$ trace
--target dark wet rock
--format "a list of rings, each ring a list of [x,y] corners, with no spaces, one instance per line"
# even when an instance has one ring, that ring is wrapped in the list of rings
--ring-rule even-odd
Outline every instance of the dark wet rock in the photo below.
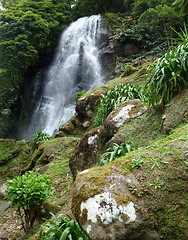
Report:
[[[99,93],[95,93],[97,94],[91,94],[81,98],[77,101],[76,106],[76,111],[78,114],[78,115],[82,116],[83,119],[87,118],[91,119],[93,117],[96,110],[97,105],[98,105],[100,100],[98,99],[101,97],[103,97],[103,95]]]
[[[102,152],[103,146],[103,127],[98,127],[85,134],[78,143],[70,159],[69,164],[74,180],[75,178],[78,172],[91,167],[95,165],[98,161]]]
[[[140,52],[140,50],[136,44],[132,43],[124,43],[126,44],[121,44],[119,47],[119,55],[122,57],[128,57],[132,55],[136,54]]]

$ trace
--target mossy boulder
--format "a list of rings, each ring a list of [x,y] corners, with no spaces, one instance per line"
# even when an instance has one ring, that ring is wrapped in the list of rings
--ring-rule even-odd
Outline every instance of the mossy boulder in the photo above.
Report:
[[[97,94],[92,93],[90,94],[80,98],[77,102],[76,104],[76,108],[75,109],[78,114],[78,115],[82,116],[83,119],[87,118],[91,119],[93,117],[96,110],[97,105],[98,105],[100,100],[99,99],[104,96],[101,94],[95,93]]]
[[[106,239],[120,240],[118,239],[144,240],[153,239],[184,240],[188,239],[187,206],[187,193],[188,185],[187,178],[188,124],[184,124],[171,135],[161,139],[146,147],[141,148],[102,167],[97,167],[86,170],[78,174],[75,180],[72,201],[72,211],[75,217],[88,236],[93,240]],[[138,167],[132,163],[141,158],[142,160],[142,166]]]
[[[104,124],[104,128],[106,133],[106,135],[113,136],[115,132],[117,132],[120,127],[122,127],[127,120],[133,119],[137,117],[142,115],[147,112],[147,107],[139,100],[128,100],[128,101],[124,103],[119,106],[113,111],[112,111],[106,119]]]
[[[88,168],[90,168],[97,164],[98,161],[102,153],[103,147],[104,136],[103,135],[103,127],[99,127],[90,131],[83,136],[78,143],[70,159],[69,164],[74,180],[78,172]]]
[[[163,121],[162,129],[165,134],[168,134],[181,123],[184,122],[188,122],[188,89],[185,89],[185,90],[175,97],[174,97],[170,103],[169,108],[168,106],[163,117],[164,123]]]
[[[17,141],[10,139],[0,139],[0,180],[5,180],[21,174],[22,170],[30,163],[32,154],[31,146],[29,142],[27,141]]]
[[[57,138],[49,140],[40,144],[38,148],[34,153],[32,157],[31,162],[29,166],[26,167],[29,169],[36,168],[40,168],[47,165],[53,161],[57,159],[59,160],[63,160],[65,158],[69,158],[71,155],[73,150],[79,139],[80,138],[70,137],[63,137],[61,138]]]

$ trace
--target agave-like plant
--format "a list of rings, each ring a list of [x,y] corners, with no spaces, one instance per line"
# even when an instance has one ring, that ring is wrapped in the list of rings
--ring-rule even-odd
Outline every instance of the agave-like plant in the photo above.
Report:
[[[40,234],[39,236],[41,240],[89,240],[89,239],[82,230],[79,226],[77,222],[68,215],[66,216],[68,217],[56,217],[52,212],[51,214],[53,218],[52,220],[46,219],[45,220],[49,223],[43,227],[40,232]]]
[[[175,94],[181,91],[188,86],[188,40],[186,43],[180,44],[176,49],[166,53],[163,57],[157,59],[151,67],[152,73],[145,87],[145,92],[148,96],[149,104],[154,106],[157,105],[161,105],[163,110],[164,105],[170,102],[170,101]]]
[[[125,102],[126,100],[133,99],[142,99],[143,95],[142,94],[142,88],[137,85],[127,84],[128,85],[121,84],[119,85],[117,85],[112,89],[108,91],[105,97],[100,99],[100,104],[98,105],[96,113],[94,117],[94,123],[96,127],[104,124],[104,122],[107,117],[112,110],[116,108],[118,104]]]
[[[117,143],[113,143],[111,147],[108,148],[104,154],[102,154],[99,160],[97,165],[99,166],[103,166],[104,164],[109,163],[120,157],[124,156],[132,151],[137,149],[138,147],[133,142],[129,142],[127,143],[121,143],[119,146]]]

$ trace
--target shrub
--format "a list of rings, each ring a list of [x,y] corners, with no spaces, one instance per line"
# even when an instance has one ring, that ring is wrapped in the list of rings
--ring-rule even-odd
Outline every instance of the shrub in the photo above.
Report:
[[[128,85],[121,84],[119,85],[117,85],[112,89],[108,91],[105,97],[100,99],[100,104],[98,105],[96,113],[94,117],[94,124],[96,127],[101,125],[105,123],[104,122],[106,118],[113,109],[116,108],[117,105],[126,101],[126,100],[133,99],[141,99],[142,97],[142,89],[138,85],[126,84]]]
[[[41,141],[44,142],[48,140],[50,140],[50,135],[49,135],[46,133],[44,133],[40,131],[36,132],[38,133],[33,134],[33,136],[31,140],[32,147],[32,151],[34,152],[36,148],[37,142]]]
[[[70,218],[70,216],[64,217],[65,218],[59,217],[59,218],[55,216],[55,215],[51,213],[53,217],[53,220],[50,220],[46,219],[47,222],[48,220],[48,224],[41,229],[40,234],[40,239],[45,240],[55,240],[59,239],[64,240],[89,240],[89,239],[81,229],[76,221]]]
[[[80,91],[75,94],[76,100],[77,100],[82,96],[87,93],[86,92],[85,90],[81,91]]]
[[[130,142],[126,143],[122,143],[119,145],[115,143],[109,148],[106,151],[100,158],[98,162],[98,166],[101,166],[105,164],[113,161],[117,158],[124,156],[134,150],[138,148],[137,147],[133,142]]]
[[[22,226],[25,231],[26,232],[32,229],[33,227],[34,222],[44,203],[47,200],[52,196],[53,190],[52,192],[52,187],[47,175],[43,175],[29,171],[24,174],[24,175],[17,177],[17,179],[9,180],[7,181],[6,198],[9,199],[11,206],[12,207],[16,210],[22,222]]]

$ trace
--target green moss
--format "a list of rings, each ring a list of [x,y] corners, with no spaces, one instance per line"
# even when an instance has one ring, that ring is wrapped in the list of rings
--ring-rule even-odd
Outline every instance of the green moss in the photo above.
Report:
[[[30,143],[25,141],[20,141],[18,142],[14,140],[0,140],[0,158],[1,176],[1,180],[11,178],[15,176],[20,174],[27,164],[31,161],[31,157],[32,155]]]
[[[127,205],[128,201],[136,199],[142,203],[139,212],[146,211],[142,209],[147,209],[147,217],[145,221],[148,221],[148,225],[158,232],[162,239],[174,240],[177,239],[186,240],[188,235],[188,226],[187,219],[188,215],[187,210],[188,205],[187,194],[188,185],[186,180],[187,178],[187,166],[184,162],[187,158],[188,124],[183,124],[171,135],[160,139],[152,143],[147,147],[143,147],[134,152],[132,152],[124,157],[119,158],[113,162],[102,167],[93,168],[84,174],[80,174],[77,180],[77,184],[79,185],[79,192],[75,188],[73,199],[74,204],[72,207],[73,212],[77,217],[80,213],[80,203],[88,199],[88,198],[100,193],[104,192],[105,188],[112,184],[109,180],[111,175],[115,173],[122,174],[127,174],[131,172],[140,183],[139,192],[143,194],[134,194],[130,197],[123,194],[114,189],[114,194],[116,202],[120,205]],[[144,164],[138,169],[132,168],[131,163],[136,154],[140,156],[144,159]]]
[[[188,124],[184,124],[171,135],[153,143],[150,147],[142,148],[136,152],[144,157],[145,162],[139,171],[133,169],[135,177],[136,175],[142,176],[142,179],[146,179],[142,183],[147,191],[143,196],[146,208],[149,209],[149,224],[152,224],[154,229],[158,231],[163,238],[171,240],[178,239],[187,239],[187,233],[188,225],[187,220],[188,214],[186,210],[188,206],[186,189],[188,189],[187,183],[185,180],[187,177],[187,166],[184,162],[187,157],[186,153],[188,149],[187,145],[188,137],[187,133],[188,131]],[[121,160],[123,166],[125,167],[123,162],[131,161],[132,156],[129,155],[116,161],[119,166]],[[185,139],[182,141],[179,139]]]
[[[157,112],[156,111],[152,109],[148,109],[148,112],[140,116],[130,120],[128,119],[124,125],[120,128],[114,137],[119,134],[123,134],[124,135],[127,142],[129,141],[133,141],[136,145],[141,146],[147,146],[150,142],[158,139],[164,136],[166,136],[161,132],[162,118],[162,114]],[[134,114],[134,110],[133,108],[133,112]]]

